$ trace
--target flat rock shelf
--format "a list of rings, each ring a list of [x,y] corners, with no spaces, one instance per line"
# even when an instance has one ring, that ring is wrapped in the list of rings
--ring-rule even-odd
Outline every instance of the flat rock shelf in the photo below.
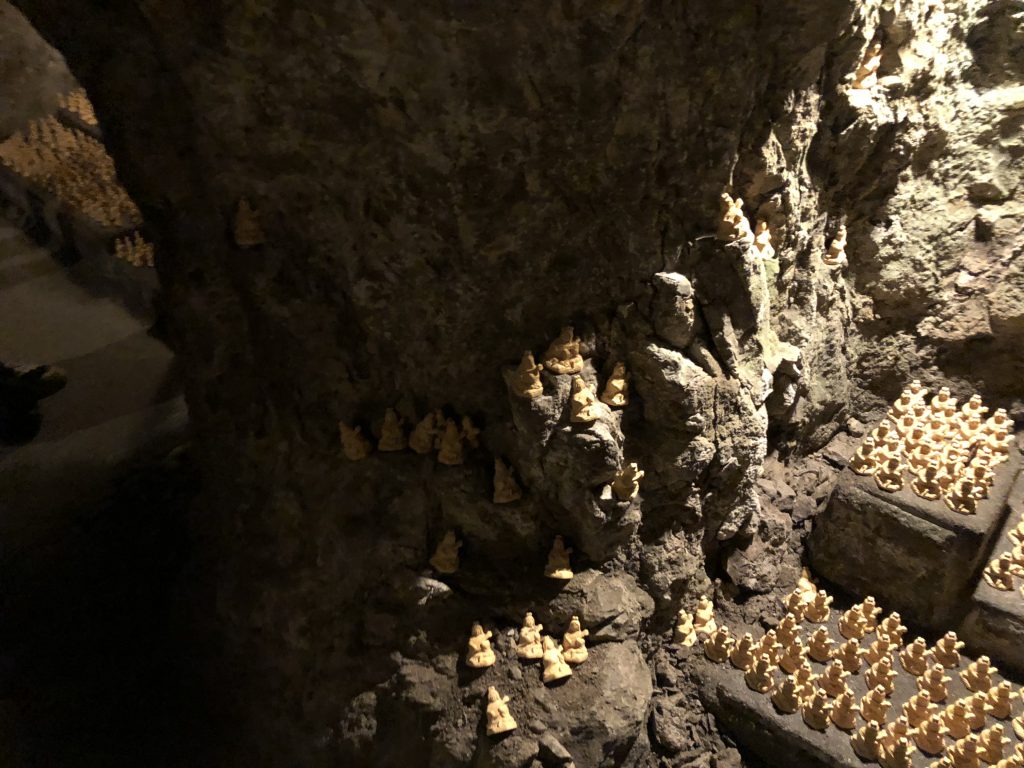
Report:
[[[1011,451],[1010,459],[997,467],[995,479],[988,497],[979,503],[975,515],[962,515],[949,510],[941,500],[930,501],[917,497],[906,484],[902,490],[889,493],[878,488],[872,476],[860,476],[848,468],[844,469],[825,512],[817,521],[809,543],[812,566],[818,573],[854,594],[872,594],[920,626],[936,629],[958,626],[967,611],[969,600],[1008,512],[1006,502],[1021,465],[1017,451]]]

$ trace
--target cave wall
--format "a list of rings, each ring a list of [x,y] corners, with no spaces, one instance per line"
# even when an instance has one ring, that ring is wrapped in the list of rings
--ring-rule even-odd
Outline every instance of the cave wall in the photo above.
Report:
[[[50,0],[17,0],[17,4],[64,55],[93,100],[120,173],[157,237],[159,269],[176,348],[187,365],[189,402],[206,483],[194,520],[203,560],[200,609],[216,616],[231,686],[223,704],[255,735],[222,746],[222,765],[250,758],[308,765],[557,765],[560,742],[584,765],[642,763],[653,749],[671,754],[671,737],[646,732],[651,654],[679,601],[709,588],[709,573],[761,593],[795,577],[800,544],[788,515],[764,500],[756,483],[769,449],[805,454],[891,397],[910,375],[972,387],[1018,413],[1024,297],[1020,272],[1021,20],[1014,2],[644,2],[488,4],[232,3],[131,2],[59,4]],[[512,628],[531,607],[556,627],[582,605],[603,632],[595,646],[621,678],[594,673],[576,694],[561,692],[536,705],[541,724],[495,756],[475,738],[481,682],[462,680],[455,662],[472,618]],[[581,333],[592,382],[617,358],[633,370],[636,404],[584,437],[563,418],[568,381],[548,380],[545,401],[527,410],[508,396],[501,372],[528,348],[537,353],[569,322]],[[395,405],[408,420],[442,406],[483,426],[484,448],[457,469],[412,454],[347,463],[338,452],[337,421],[356,421],[375,433],[384,408]],[[752,266],[746,249],[711,242],[723,188],[743,196],[750,219],[770,222],[779,264]],[[439,535],[452,526],[466,535],[465,566],[450,595],[425,599],[420,574]],[[657,332],[668,272],[692,281],[695,326],[685,344]],[[553,533],[566,533],[577,547],[581,575],[561,594],[536,579]],[[866,103],[852,103],[843,85],[876,33],[883,39],[882,89]],[[627,459],[647,468],[642,497],[626,509],[601,507],[596,492]],[[490,505],[490,453],[506,456],[529,490],[514,511]],[[765,362],[788,344],[800,349],[799,372],[769,382],[798,394],[795,403],[765,403]],[[232,238],[233,212],[242,196],[253,202],[267,239],[259,248],[238,248]],[[819,258],[842,222],[850,229],[849,270],[831,272]],[[582,706],[618,686],[629,694],[606,710]],[[502,681],[530,701],[525,681]]]

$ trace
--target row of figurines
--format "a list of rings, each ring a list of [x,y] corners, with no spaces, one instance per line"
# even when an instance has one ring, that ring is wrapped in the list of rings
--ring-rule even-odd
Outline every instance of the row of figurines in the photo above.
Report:
[[[865,760],[881,762],[884,766],[910,766],[910,755],[917,749],[933,757],[947,751],[953,765],[963,765],[955,761],[975,754],[995,765],[1006,759],[1004,727],[999,722],[986,729],[987,719],[1011,720],[1014,731],[1024,739],[1024,716],[1013,717],[1013,704],[1021,698],[1007,681],[994,682],[996,669],[984,655],[960,672],[960,677],[972,695],[955,701],[940,711],[937,705],[947,700],[949,678],[945,671],[959,666],[962,642],[950,631],[930,650],[922,637],[904,647],[901,639],[906,630],[895,612],[878,623],[879,609],[871,597],[845,612],[839,631],[852,635],[836,650],[825,627],[818,627],[804,647],[800,635],[800,619],[792,612],[757,642],[749,632],[736,641],[727,628],[707,619],[706,605],[698,605],[697,615],[705,614],[699,634],[704,636],[704,655],[715,663],[729,662],[744,673],[745,683],[754,691],[770,695],[775,708],[782,714],[800,713],[807,726],[824,732],[830,725],[852,733],[853,750]],[[902,714],[886,727],[897,672],[891,658],[896,650],[902,667],[917,678],[918,691],[902,708]],[[858,700],[845,682],[850,675],[859,673],[864,656],[874,657],[865,675],[869,692]],[[858,634],[868,628],[878,636],[868,649],[860,648]],[[824,674],[815,674],[807,656],[827,665]],[[808,607],[826,602],[800,595]],[[788,674],[780,682],[774,675],[779,669]],[[857,730],[858,714],[866,723]]]
[[[523,399],[533,399],[543,395],[544,389],[540,373],[545,370],[555,375],[573,375],[570,408],[570,420],[576,423],[585,423],[597,420],[605,411],[602,405],[611,408],[622,408],[629,404],[629,378],[624,362],[615,362],[598,399],[589,386],[579,375],[583,370],[585,361],[581,354],[581,340],[576,337],[572,326],[566,326],[550,344],[542,356],[541,363],[537,363],[531,350],[525,351],[515,371],[506,371],[505,378],[511,395]]]
[[[452,530],[448,530],[440,540],[434,553],[429,560],[430,565],[437,573],[448,575],[457,572],[460,566],[459,551],[463,543]],[[571,564],[571,555],[574,548],[566,546],[562,535],[556,535],[548,555],[544,571],[545,577],[556,580],[565,581],[571,580],[574,576]]]
[[[137,267],[154,265],[155,251],[153,244],[148,242],[137,229],[131,236],[116,237],[114,253],[115,257]]]
[[[582,629],[578,616],[573,616],[560,644],[551,637],[542,635],[543,625],[536,622],[532,613],[528,612],[524,619],[517,644],[517,655],[519,659],[528,662],[542,660],[542,680],[547,685],[572,676],[572,666],[584,663],[589,657],[585,639],[589,634],[589,630]],[[517,728],[517,724],[507,707],[511,697],[501,696],[492,685],[488,690],[488,701],[486,707],[486,733],[491,736],[506,733]],[[466,665],[476,669],[491,667],[496,661],[496,655],[490,643],[492,631],[485,631],[479,623],[474,623],[467,646]]]
[[[1016,586],[1016,579],[1024,579],[1024,514],[1021,514],[1015,525],[1007,533],[1011,549],[1002,552],[987,565],[983,572],[983,578],[990,586],[1001,591],[1013,591]],[[1020,590],[1024,598],[1024,584]]]
[[[589,657],[585,638],[589,636],[589,630],[583,629],[578,616],[573,615],[559,645],[552,637],[542,635],[543,625],[537,623],[532,613],[527,612],[519,634],[516,652],[519,659],[527,662],[541,660],[543,664],[542,678],[544,683],[551,683],[572,675],[571,665],[583,664]],[[478,669],[492,666],[497,659],[490,640],[493,635],[492,631],[485,631],[479,623],[474,623],[467,643],[466,660],[467,666]]]
[[[451,466],[464,464],[466,444],[474,450],[480,447],[479,437],[480,431],[468,416],[461,416],[461,427],[451,418],[446,418],[441,410],[429,413],[416,425],[407,438],[402,421],[393,408],[387,408],[376,448],[382,452],[395,452],[409,449],[423,455],[437,451],[437,459],[440,463]],[[494,457],[493,502],[499,504],[514,502],[522,497],[522,492],[509,467],[500,457]],[[373,450],[373,444],[362,433],[362,427],[339,422],[339,433],[343,454],[349,461],[358,461],[367,458]],[[619,471],[610,484],[611,491],[618,500],[624,502],[633,500],[639,492],[639,482],[645,475],[636,463],[627,463]]]
[[[761,260],[774,260],[775,250],[772,244],[772,238],[767,222],[763,220],[759,221],[755,230],[751,231],[750,224],[743,211],[743,198],[733,198],[727,191],[720,195],[721,214],[715,238],[726,243],[751,238]],[[847,233],[845,225],[841,225],[820,260],[832,271],[839,269],[849,263],[846,253]]]

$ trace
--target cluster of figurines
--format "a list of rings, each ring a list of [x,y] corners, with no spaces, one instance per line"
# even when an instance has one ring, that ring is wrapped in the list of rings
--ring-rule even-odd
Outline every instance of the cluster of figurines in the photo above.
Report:
[[[142,225],[141,213],[117,179],[113,162],[102,144],[86,134],[63,125],[54,115],[31,123],[23,133],[16,133],[0,144],[0,163],[25,179],[40,186],[67,205],[103,227],[115,229],[137,228]]]
[[[1024,768],[1024,743],[1010,751],[1010,729],[1024,740],[1024,716],[1019,714],[1020,693],[1004,680],[995,679],[997,670],[985,656],[964,664],[960,652],[964,644],[950,631],[930,647],[922,637],[905,644],[906,628],[897,612],[880,619],[881,609],[871,596],[837,616],[840,638],[832,638],[827,625],[833,613],[831,597],[804,579],[784,601],[787,613],[778,625],[756,640],[749,632],[738,638],[714,621],[710,604],[702,598],[694,620],[676,631],[692,644],[703,633],[703,652],[713,663],[730,664],[742,672],[748,688],[769,697],[777,712],[786,715],[799,713],[807,727],[821,732],[833,727],[849,734],[853,750],[863,761],[880,763],[884,768],[909,768],[915,751],[937,759],[933,768],[977,768],[981,762],[1000,768]],[[894,708],[895,681],[901,673],[914,678],[915,693],[899,708]],[[970,694],[952,701],[949,688],[950,674],[957,674]],[[859,698],[847,685],[851,676],[863,674],[867,693]]]
[[[434,553],[429,560],[431,567],[439,574],[449,575],[458,572],[460,565],[459,553],[463,543],[453,530],[448,530],[438,543]],[[574,575],[571,564],[571,556],[573,549],[565,545],[562,535],[556,535],[548,555],[544,571],[545,578],[561,581],[567,581],[572,579]]]
[[[1020,514],[1007,533],[1008,547],[987,565],[983,572],[984,581],[994,588],[1003,591],[1013,591],[1019,581],[1024,581],[1024,514]],[[1020,588],[1020,593],[1024,598],[1024,583]]]
[[[115,241],[114,253],[115,257],[137,267],[150,267],[154,266],[155,250],[153,244],[147,241],[137,229],[131,236],[118,237]]]
[[[959,407],[947,388],[943,387],[931,399],[919,381],[914,380],[893,404],[886,417],[860,444],[850,461],[850,468],[859,475],[872,476],[880,489],[894,493],[905,486],[905,474],[910,476],[910,488],[918,496],[927,500],[942,500],[951,510],[963,514],[975,514],[978,501],[987,497],[997,466],[1008,459],[1013,437],[1011,433],[1012,422],[1004,409],[999,409],[986,419],[988,410],[977,393]]]
[[[393,408],[388,408],[385,412],[376,449],[382,452],[397,452],[409,450],[422,455],[436,453],[437,462],[450,466],[463,464],[467,447],[471,450],[479,448],[480,431],[469,416],[462,416],[459,422],[445,415],[441,408],[429,413],[415,425],[407,436],[404,423]],[[370,439],[363,435],[361,427],[340,422],[339,427],[342,450],[347,460],[354,461],[365,459],[375,449]]]
[[[751,231],[750,224],[743,211],[743,198],[733,198],[728,192],[723,192],[720,197],[721,212],[716,237],[719,241],[730,242],[744,239],[753,238],[754,247],[762,260],[774,260],[775,250],[772,244],[772,237],[767,222],[763,220],[759,221],[755,229]],[[831,270],[837,270],[849,263],[846,254],[847,234],[845,225],[840,225],[839,229],[821,258],[823,263]]]
[[[583,629],[577,615],[572,617],[560,643],[550,636],[542,635],[544,625],[537,623],[532,613],[527,612],[519,633],[516,649],[517,658],[524,663],[542,661],[541,676],[543,683],[550,685],[573,675],[572,667],[584,663],[589,657],[586,641],[590,630]],[[494,665],[498,659],[491,642],[493,632],[484,630],[481,624],[474,622],[468,639],[465,659],[467,666],[476,669],[483,669]],[[515,729],[517,725],[508,708],[509,697],[502,697],[492,686],[488,692],[488,701],[486,711],[487,724],[486,728],[488,735],[496,735]]]
[[[77,116],[84,124],[94,127],[98,127],[98,121],[92,104],[84,88],[77,88],[61,96],[58,100],[58,106]]]

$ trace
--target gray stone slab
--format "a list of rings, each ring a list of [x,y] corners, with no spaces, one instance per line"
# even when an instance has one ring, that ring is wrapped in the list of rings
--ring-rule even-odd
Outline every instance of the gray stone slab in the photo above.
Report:
[[[872,478],[859,476],[847,468],[842,473],[825,512],[817,519],[809,543],[812,567],[823,576],[854,594],[872,594],[920,625],[934,629],[959,625],[996,535],[1006,517],[1005,500],[1021,465],[1017,455],[999,466],[988,498],[979,503],[975,515],[963,515],[950,511],[941,500],[927,501],[915,496],[908,487],[892,494],[879,489]]]
[[[805,725],[799,713],[782,715],[773,707],[769,696],[752,691],[745,684],[742,673],[730,664],[716,664],[701,658],[697,663],[706,682],[704,689],[705,702],[721,723],[738,742],[774,765],[784,765],[788,768],[863,768],[866,764],[853,752],[849,734],[831,726],[823,733],[814,731]],[[900,715],[903,705],[917,691],[916,678],[902,669],[898,661],[894,659],[898,673],[887,722],[892,722]],[[970,694],[959,677],[959,671],[965,669],[970,660],[964,657],[958,669],[946,672],[953,679],[949,686],[949,695],[943,706]],[[858,698],[866,694],[867,686],[864,677],[867,668],[863,666],[858,674],[848,678],[848,685]],[[913,759],[914,768],[929,768],[937,758],[914,752]],[[828,626],[833,639],[842,640],[837,627],[839,611],[833,610]],[[817,625],[803,623],[804,642]],[[1002,721],[1006,727],[1007,735],[1014,743],[1017,739],[1007,721]],[[811,662],[817,674],[823,673],[825,665]],[[872,633],[860,642],[866,646],[875,638]],[[775,674],[776,682],[781,682],[785,674],[778,670]],[[999,722],[989,716],[986,726]],[[858,727],[864,724],[864,719],[858,716]],[[946,738],[947,747],[953,744],[953,739]],[[914,634],[908,633],[906,640],[913,640]],[[1015,711],[1021,711],[1019,702]]]
[[[971,647],[989,655],[1003,665],[1024,673],[1024,593],[1021,588],[1024,583],[1024,579],[1018,579],[1014,591],[1001,591],[990,586],[981,578],[971,600],[971,605],[961,629],[961,634]],[[1009,512],[996,540],[992,551],[987,559],[991,560],[1003,551],[1009,551],[1013,545],[1007,534],[1024,515],[1024,474],[1019,474],[1010,493],[1007,504]]]

